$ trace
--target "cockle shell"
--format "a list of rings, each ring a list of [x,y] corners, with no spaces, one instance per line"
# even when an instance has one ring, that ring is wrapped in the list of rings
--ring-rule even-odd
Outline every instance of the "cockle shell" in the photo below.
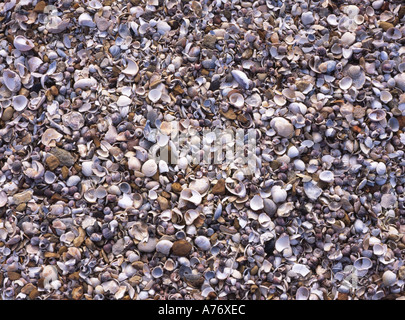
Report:
[[[127,59],[127,67],[121,72],[123,73],[130,76],[134,76],[138,73],[139,69],[139,68],[136,62],[135,61],[131,59]]]
[[[187,201],[192,203],[196,205],[200,204],[202,200],[202,198],[201,194],[197,191],[189,188],[186,188],[182,190],[180,194],[180,198]]]
[[[142,173],[147,177],[151,177],[157,173],[158,167],[155,161],[156,160],[151,159],[149,160],[147,160],[142,166]]]

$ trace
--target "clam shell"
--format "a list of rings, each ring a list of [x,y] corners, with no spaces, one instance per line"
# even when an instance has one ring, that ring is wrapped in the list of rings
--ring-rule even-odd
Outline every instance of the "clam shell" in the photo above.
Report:
[[[308,300],[308,299],[310,295],[310,290],[308,288],[304,287],[300,287],[297,289],[296,296],[296,300]]]
[[[208,178],[206,177],[202,177],[204,178],[193,180],[194,181],[190,182],[189,187],[190,188],[197,191],[198,192],[202,195],[203,195],[208,191],[210,184],[210,182]]]
[[[377,122],[382,120],[386,118],[386,112],[382,109],[376,109],[372,111],[368,114],[369,119]]]
[[[244,72],[239,70],[232,70],[231,73],[233,77],[239,85],[243,88],[247,90],[252,86],[252,82]]]
[[[334,173],[332,171],[326,170],[324,171],[322,171],[319,175],[319,179],[325,182],[326,182],[330,183],[334,181]]]
[[[194,242],[198,248],[204,251],[206,251],[210,249],[211,248],[211,244],[208,238],[204,236],[197,236],[194,241]]]
[[[5,85],[10,91],[15,92],[19,91],[21,88],[21,79],[19,75],[13,71],[9,70],[10,69],[5,69],[3,73],[3,80]]]
[[[139,72],[139,68],[137,64],[134,60],[130,59],[127,59],[127,67],[121,72],[123,73],[130,76],[134,76]],[[143,87],[139,87],[136,89],[141,88],[145,89]]]
[[[156,160],[150,159],[143,164],[142,169],[142,173],[147,177],[151,177],[157,173],[158,167],[155,161]]]
[[[395,273],[389,270],[385,271],[382,277],[383,284],[388,287],[394,285],[397,281],[397,277]]]
[[[161,253],[165,255],[169,255],[170,253],[171,248],[173,245],[173,243],[171,241],[167,240],[160,240],[156,245],[156,251]]]
[[[148,98],[154,103],[158,102],[160,99],[162,95],[162,91],[159,89],[154,89],[150,90],[148,94]]]
[[[24,37],[24,36],[19,35],[15,37],[13,43],[16,49],[23,52],[28,51],[34,48],[35,47],[34,43],[30,40]]]
[[[20,95],[13,97],[13,99],[12,103],[14,110],[19,111],[21,111],[25,109],[28,103],[28,99],[24,96],[23,95]]]
[[[339,87],[343,90],[347,90],[351,87],[352,83],[353,83],[352,78],[348,77],[346,77],[342,78],[339,82]]]
[[[264,205],[262,197],[258,195],[255,195],[250,201],[250,208],[255,211],[256,211],[260,210],[264,208]]]
[[[275,247],[276,250],[281,253],[284,250],[288,248],[290,248],[290,239],[288,235],[284,234],[285,235],[282,235],[276,240]]]
[[[231,104],[238,108],[242,108],[244,104],[244,100],[245,102],[243,95],[242,95],[239,93],[233,93],[229,96],[229,100]]]

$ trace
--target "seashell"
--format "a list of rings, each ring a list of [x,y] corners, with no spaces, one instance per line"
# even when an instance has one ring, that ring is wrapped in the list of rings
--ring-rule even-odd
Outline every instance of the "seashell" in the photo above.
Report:
[[[83,115],[81,113],[74,111],[63,115],[62,117],[62,121],[64,125],[70,127],[71,129],[76,131],[80,129],[84,126],[85,122]]]
[[[79,25],[82,26],[92,28],[96,27],[96,25],[93,20],[91,16],[88,13],[84,12],[79,16],[78,21]]]
[[[3,80],[5,85],[10,91],[15,92],[19,91],[21,88],[21,79],[19,75],[13,71],[9,70],[10,69],[5,69],[3,73]]]
[[[347,70],[347,75],[351,78],[352,78],[353,83],[351,84],[357,89],[361,89],[363,86],[365,82],[365,74],[361,67],[359,66],[355,66],[351,65]]]
[[[393,117],[388,120],[388,125],[391,129],[393,132],[397,132],[400,128],[400,125],[398,119],[394,117]]]
[[[203,195],[208,191],[210,184],[210,182],[208,178],[206,177],[202,177],[201,179],[197,179],[190,182],[189,187],[190,188],[197,191],[198,192],[202,195]]]
[[[386,118],[386,112],[382,109],[376,109],[372,111],[368,114],[369,119],[377,122],[382,120]]]
[[[238,108],[242,108],[244,104],[244,97],[239,93],[234,93],[229,96],[229,100],[231,104]]]
[[[139,68],[137,64],[134,60],[131,59],[127,59],[127,67],[121,72],[123,73],[130,76],[134,76],[139,72]],[[141,92],[136,91],[137,94],[142,95],[144,94],[144,90],[146,90],[142,87],[138,87],[137,90],[139,89],[143,89],[143,93]]]
[[[340,41],[340,43],[344,46],[348,46],[352,45],[355,41],[356,40],[356,36],[352,33],[350,32],[346,32],[341,36]]]
[[[387,103],[391,101],[393,97],[392,96],[390,92],[386,91],[381,91],[380,95],[380,99],[383,103]]]
[[[120,198],[118,202],[118,206],[124,209],[125,209],[129,208],[133,206],[133,200],[129,194],[124,193],[121,198]],[[95,199],[95,195],[94,193],[94,197]]]
[[[189,211],[188,209],[184,215],[184,219],[186,223],[186,225],[191,225],[199,216],[199,215],[198,211],[191,209]]]
[[[101,199],[105,198],[107,195],[107,191],[105,187],[101,186],[99,186],[95,191],[94,195],[95,195],[96,198]]]
[[[84,79],[80,79],[75,82],[73,88],[76,89],[87,89],[91,88],[96,87],[98,83],[97,82],[94,78],[82,78]]]
[[[156,160],[150,159],[143,164],[142,168],[142,172],[146,177],[150,177],[154,176],[157,172],[158,167],[155,161]]]
[[[401,30],[395,27],[392,27],[388,29],[385,34],[387,38],[394,40],[398,40],[402,38],[403,35],[402,34]]]
[[[189,163],[187,158],[185,157],[181,157],[178,161],[177,165],[180,170],[183,170],[187,169]]]
[[[123,182],[119,184],[119,188],[122,193],[131,193],[131,188],[130,184],[126,182]]]
[[[309,199],[314,201],[317,200],[322,193],[322,189],[317,186],[313,181],[308,181],[310,182],[305,182],[303,183],[304,189],[305,194],[307,195]]]
[[[270,126],[276,131],[278,135],[282,137],[291,138],[294,132],[294,128],[292,124],[287,120],[281,117],[274,117],[270,122]]]
[[[6,191],[0,191],[0,208],[5,206],[6,205],[8,200],[7,195],[5,192]],[[1,236],[0,238],[1,240]],[[4,238],[3,240],[5,240]]]
[[[253,83],[252,82],[243,71],[236,70],[232,70],[231,73],[233,77],[239,85],[243,88],[247,90],[251,87]]]
[[[164,265],[164,269],[168,271],[172,271],[176,268],[177,264],[173,259],[169,258],[170,259],[167,259]]]
[[[202,200],[202,198],[201,194],[197,191],[189,188],[186,188],[182,190],[180,194],[180,198],[192,203],[196,205],[200,204]]]
[[[134,157],[130,157],[128,160],[128,168],[129,170],[140,171],[142,166],[142,165],[138,158]]]
[[[28,61],[28,67],[30,72],[36,72],[38,69],[43,63],[43,62],[40,58],[36,57],[31,57]]]
[[[70,176],[66,182],[66,185],[69,187],[77,185],[81,180],[81,178],[79,176],[75,175],[71,176]]]
[[[19,35],[15,37],[13,43],[15,48],[20,51],[23,52],[28,51],[34,48],[35,47],[34,43],[30,40],[24,37],[24,36]]]
[[[329,16],[328,14],[327,20],[328,24],[330,24],[332,26],[337,26],[338,24],[338,18],[335,16],[337,15],[331,14]]]
[[[82,163],[82,171],[83,175],[84,175],[88,177],[92,175],[93,175],[93,169],[92,171],[93,166],[93,162],[91,161],[86,161]]]
[[[260,210],[264,208],[264,205],[262,197],[258,195],[255,195],[250,201],[250,208],[255,211],[256,211]]]
[[[307,11],[307,12],[302,13],[301,17],[301,21],[304,25],[308,25],[313,23],[315,19],[314,18],[313,13],[311,11]]]
[[[285,235],[282,235],[277,239],[275,244],[275,248],[278,252],[282,253],[285,249],[290,248],[290,239],[288,235],[284,234]]]
[[[385,271],[382,277],[383,284],[388,287],[394,285],[397,281],[397,277],[395,273],[389,270]]]
[[[277,215],[280,217],[285,217],[289,216],[291,212],[294,208],[294,204],[291,202],[286,202],[279,206],[278,205],[277,211]]]
[[[319,179],[325,182],[326,182],[330,183],[334,181],[334,173],[332,171],[326,170],[324,171],[322,171],[319,175]]]
[[[351,87],[352,83],[353,83],[352,78],[348,77],[346,77],[342,78],[339,82],[339,87],[343,90],[347,90]]]
[[[204,251],[208,251],[211,247],[211,244],[208,238],[204,236],[197,236],[194,241],[197,247],[202,250]]]
[[[387,246],[379,243],[373,245],[373,253],[377,256],[381,256],[386,254],[387,250]]]
[[[401,73],[394,76],[394,79],[396,83],[396,87],[400,89],[405,92],[405,73]]]
[[[172,249],[173,244],[171,241],[167,240],[160,240],[156,245],[156,251],[161,253],[165,255],[169,255],[170,253],[171,247]]]
[[[384,162],[379,162],[377,165],[376,169],[376,173],[379,175],[382,175],[386,173],[386,166]]]
[[[258,218],[258,221],[263,228],[267,228],[272,229],[274,228],[274,224],[269,216],[265,213],[261,213]]]
[[[124,107],[130,105],[132,101],[130,98],[124,95],[122,95],[118,98],[117,102],[117,106],[122,107]]]
[[[287,197],[287,191],[280,187],[280,186],[277,185],[272,187],[271,192],[272,200],[276,203],[281,203],[286,201]]]
[[[301,264],[295,263],[292,268],[292,271],[297,274],[301,275],[302,277],[306,277],[310,272],[310,271],[305,265]]]
[[[310,290],[307,288],[302,286],[298,288],[296,292],[296,300],[308,300],[308,299],[310,295]]]
[[[231,193],[239,197],[240,198],[242,198],[246,196],[246,190],[245,186],[242,182],[238,183],[234,183],[236,182],[232,180],[233,179],[229,180],[227,178],[225,185],[226,189]]]
[[[49,128],[44,132],[42,136],[41,141],[45,146],[54,147],[56,146],[56,142],[59,142],[63,135],[57,132],[55,129]]]
[[[13,97],[12,103],[14,110],[19,111],[21,111],[25,109],[28,103],[28,99],[24,96],[22,95],[18,95]]]
[[[151,273],[154,278],[160,278],[163,274],[163,269],[159,266],[156,267],[152,269],[152,273]]]
[[[360,257],[354,261],[353,265],[356,269],[359,276],[364,276],[372,266],[372,262],[369,258],[365,257]]]
[[[162,91],[160,89],[156,88],[149,91],[148,96],[149,100],[150,100],[154,103],[155,103],[160,100],[160,99],[162,95]]]

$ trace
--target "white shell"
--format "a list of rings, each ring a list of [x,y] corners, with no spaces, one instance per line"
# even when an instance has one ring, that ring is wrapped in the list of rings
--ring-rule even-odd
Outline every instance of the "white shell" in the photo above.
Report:
[[[252,84],[252,82],[247,76],[244,72],[237,70],[232,70],[231,73],[233,77],[240,86],[245,89],[249,89]]]
[[[201,194],[203,194],[208,191],[210,184],[209,179],[206,177],[202,177],[202,178],[194,180],[191,183],[190,181],[189,187],[192,189],[197,191]]]
[[[117,105],[120,107],[122,107],[130,105],[132,101],[130,98],[124,95],[121,95],[117,101]]]
[[[142,167],[142,173],[147,177],[151,177],[156,174],[158,168],[156,163],[155,160],[151,159],[145,162]]]
[[[376,109],[372,111],[368,114],[369,119],[373,121],[377,121],[377,122],[382,120],[385,119],[386,115],[386,112],[384,110],[380,109]]]
[[[204,251],[206,251],[210,249],[211,248],[211,244],[209,239],[207,237],[203,236],[197,236],[194,241],[198,248],[199,248]]]
[[[334,181],[334,173],[332,171],[326,170],[324,171],[322,171],[319,175],[319,179],[325,182],[326,182],[330,183]]]
[[[125,209],[129,208],[133,206],[133,201],[129,194],[124,193],[121,198],[118,202],[118,206],[124,209]]]
[[[231,104],[238,108],[242,108],[244,104],[244,96],[239,93],[233,93],[229,96],[229,100]]]
[[[380,95],[380,99],[383,103],[387,103],[391,101],[393,97],[392,96],[390,92],[386,91],[381,91]]]
[[[317,200],[322,193],[322,189],[317,186],[313,181],[308,181],[310,182],[305,182],[303,183],[304,187],[304,191],[308,198],[312,200]]]
[[[264,208],[264,205],[262,197],[258,195],[255,195],[250,201],[250,206],[252,210],[256,211],[260,210]]]
[[[198,211],[194,210],[195,209],[190,209],[189,211],[188,209],[184,215],[184,219],[186,223],[186,225],[191,225],[197,219],[199,215]]]
[[[276,185],[277,186],[273,186],[271,190],[271,194],[272,198],[275,203],[281,203],[286,201],[287,197],[287,191],[281,188],[280,186]]]
[[[160,99],[162,95],[162,91],[159,89],[154,89],[150,90],[148,94],[148,98],[154,103],[156,103]]]
[[[74,84],[74,89],[79,89],[77,88],[84,89],[94,87],[97,85],[97,81],[93,78],[85,78],[77,80]]]
[[[62,134],[58,133],[55,129],[49,128],[42,134],[41,141],[45,146],[49,146],[54,147],[56,146],[56,142],[60,142],[59,141],[63,136]]]
[[[88,13],[84,12],[86,13],[82,13],[79,17],[78,22],[80,26],[83,26],[93,28],[97,25],[93,22],[93,20],[92,18]]]
[[[171,248],[173,245],[173,243],[171,241],[167,240],[161,240],[157,243],[156,247],[156,251],[161,253],[165,255],[169,255],[170,253]]]
[[[339,82],[339,87],[343,90],[347,90],[351,87],[352,83],[353,83],[352,78],[348,77],[346,77],[342,78]]]
[[[194,203],[196,205],[200,204],[202,200],[202,198],[201,194],[197,191],[189,188],[186,188],[181,191],[180,196],[181,199]]]
[[[32,49],[35,47],[34,43],[30,40],[24,37],[24,36],[19,35],[15,37],[13,43],[16,49],[22,52],[31,50]]]
[[[130,59],[127,59],[127,67],[121,72],[123,73],[130,76],[134,76],[138,73],[139,69],[138,65],[137,64],[134,60]],[[144,88],[142,87],[138,87],[141,89],[143,89],[143,94],[144,92]],[[139,94],[138,91],[136,92]],[[138,90],[138,88],[136,89]]]
[[[310,295],[310,290],[308,288],[304,287],[301,287],[297,289],[296,296],[296,300],[308,300],[308,299]]]
[[[382,277],[383,284],[386,286],[391,286],[396,283],[397,279],[397,277],[395,273],[389,270],[387,271],[385,271]]]
[[[5,85],[10,91],[15,92],[20,90],[21,88],[21,80],[19,75],[13,71],[9,70],[10,69],[5,69],[3,73],[3,80]]]
[[[386,166],[384,162],[378,162],[376,169],[376,173],[379,175],[382,175],[386,173]]]
[[[19,96],[14,96],[13,99],[12,103],[13,107],[16,111],[21,111],[25,109],[28,103],[28,99],[23,95],[17,95]]]
[[[283,250],[290,247],[290,239],[288,235],[284,234],[285,235],[282,235],[276,240],[275,247],[276,250],[281,253]]]

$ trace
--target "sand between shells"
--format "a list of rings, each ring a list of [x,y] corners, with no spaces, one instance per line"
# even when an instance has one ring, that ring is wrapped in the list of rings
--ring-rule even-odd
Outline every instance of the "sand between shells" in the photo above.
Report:
[[[1,300],[28,299],[120,300],[169,299],[270,300],[403,299],[405,234],[404,179],[405,107],[405,6],[399,1],[255,1],[105,0],[75,1],[10,0],[0,3],[0,290]],[[191,146],[205,129],[234,130],[255,130],[256,145],[249,157],[257,165],[252,173],[238,163],[193,163],[193,149],[182,153],[177,161],[154,161],[153,146],[169,147],[173,122],[190,135]],[[216,136],[206,137],[212,143]]]

